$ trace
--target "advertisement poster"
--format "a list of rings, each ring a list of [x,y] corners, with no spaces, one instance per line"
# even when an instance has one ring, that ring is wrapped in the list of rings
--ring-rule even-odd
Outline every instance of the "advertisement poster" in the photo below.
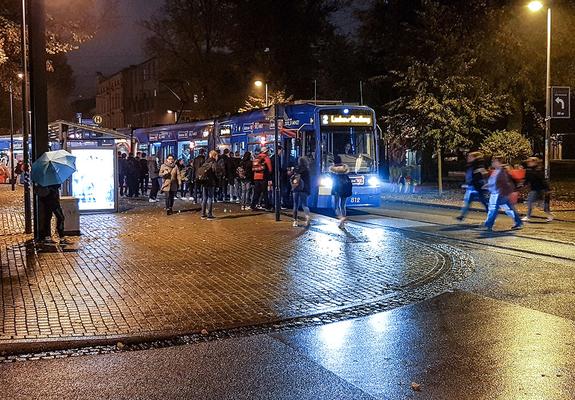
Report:
[[[78,149],[72,149],[72,153],[76,158],[76,164],[77,170],[72,177],[72,195],[79,199],[79,207],[80,211],[116,211],[115,168],[115,148],[93,148],[89,149]]]

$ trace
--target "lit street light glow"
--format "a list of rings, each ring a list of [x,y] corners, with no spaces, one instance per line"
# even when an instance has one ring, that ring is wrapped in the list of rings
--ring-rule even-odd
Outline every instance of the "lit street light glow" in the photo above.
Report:
[[[260,80],[256,80],[254,83],[255,86],[259,88],[263,86],[263,82]]]
[[[533,1],[528,4],[528,7],[531,11],[536,12],[540,11],[544,6],[542,2],[540,1]]]

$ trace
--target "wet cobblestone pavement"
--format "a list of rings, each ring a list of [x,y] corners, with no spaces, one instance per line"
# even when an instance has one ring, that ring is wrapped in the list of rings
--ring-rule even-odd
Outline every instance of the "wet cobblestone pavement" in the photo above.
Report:
[[[233,211],[223,214],[221,206],[216,221],[200,221],[195,205],[182,201],[176,203],[186,211],[167,218],[159,205],[138,201],[123,205],[130,209],[118,214],[85,215],[81,217],[82,234],[70,248],[35,248],[26,242],[31,238],[21,233],[23,225],[16,198],[5,189],[0,188],[0,267],[1,275],[0,344],[17,343],[22,341],[140,335],[185,334],[216,332],[215,338],[227,330],[239,332],[246,327],[258,326],[265,331],[294,325],[323,323],[391,308],[428,298],[448,289],[472,271],[473,261],[469,255],[454,247],[415,233],[409,234],[378,227],[373,228],[352,224],[342,232],[330,218],[318,217],[309,229],[293,228],[289,218],[284,217],[281,223],[274,222],[273,215],[242,212],[237,205],[225,206]]]

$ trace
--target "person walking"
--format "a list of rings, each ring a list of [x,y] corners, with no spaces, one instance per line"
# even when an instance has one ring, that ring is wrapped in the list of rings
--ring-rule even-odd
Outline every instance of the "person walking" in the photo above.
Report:
[[[159,175],[163,178],[163,182],[161,190],[165,193],[166,197],[166,203],[165,203],[167,215],[172,215],[173,211],[174,199],[179,186],[181,183],[181,176],[180,171],[176,163],[173,155],[168,155],[165,161],[160,168]]]
[[[484,187],[486,183],[487,173],[483,159],[483,154],[480,152],[470,152],[467,157],[467,165],[465,178],[466,180],[465,185],[466,191],[464,197],[464,203],[462,207],[460,215],[456,219],[460,221],[464,220],[468,212],[473,201],[479,201],[484,207],[487,213],[489,207],[488,200],[488,196]]]
[[[178,159],[176,163],[176,164],[178,168],[181,179],[179,187],[179,194],[178,198],[182,200],[185,200],[187,192],[186,177],[187,168],[183,159]]]
[[[60,244],[67,244],[64,231],[64,224],[65,218],[60,203],[60,185],[42,186],[36,185],[35,187],[38,195],[38,200],[42,205],[41,210],[43,211],[39,222],[40,222],[39,231],[41,240],[43,243],[52,244],[56,242],[52,239],[51,229],[52,215],[54,215],[56,219],[56,227],[57,233],[60,239]]]
[[[206,220],[211,220],[215,219],[213,212],[213,206],[215,194],[215,189],[218,184],[218,180],[217,176],[218,170],[218,154],[215,150],[211,150],[208,158],[203,165],[199,168],[197,176],[197,181],[201,182],[202,190],[201,219]]]
[[[529,190],[527,202],[527,215],[521,219],[524,221],[529,222],[530,220],[534,204],[539,201],[543,201],[543,209],[547,216],[547,222],[551,222],[554,218],[554,217],[550,210],[550,188],[549,181],[545,178],[544,171],[541,160],[536,157],[531,157],[526,160],[525,184],[529,186]]]
[[[240,164],[237,169],[238,178],[241,186],[240,192],[241,194],[241,210],[248,210],[251,202],[251,196],[253,189],[253,179],[254,175],[252,169],[252,156],[249,151],[244,154],[241,160]]]
[[[487,186],[490,192],[489,203],[489,208],[487,218],[484,223],[484,226],[489,233],[492,229],[498,214],[499,208],[503,209],[507,215],[514,219],[514,224],[512,229],[521,229],[523,225],[522,221],[509,198],[515,189],[515,185],[502,158],[495,156],[492,161],[492,166],[494,170],[488,180]]]
[[[151,181],[151,187],[149,197],[149,202],[152,203],[158,202],[157,195],[160,189],[159,182],[160,181],[158,160],[156,156],[151,156],[147,158],[148,175]]]
[[[139,189],[142,195],[146,195],[148,190],[149,181],[148,162],[146,153],[142,152],[139,162],[140,164]]]
[[[336,215],[340,221],[338,225],[340,229],[344,228],[347,217],[346,203],[348,198],[352,195],[352,183],[348,175],[349,169],[347,165],[342,163],[342,158],[338,155],[334,155],[334,164],[329,169],[332,174],[333,178],[332,194],[334,197],[334,206]]]
[[[200,198],[202,190],[201,184],[198,180],[198,173],[200,168],[206,161],[205,151],[204,147],[199,150],[198,156],[195,157],[193,161],[193,195],[195,203],[197,204]]]
[[[256,211],[261,198],[263,195],[264,203],[265,210],[271,210],[271,206],[268,194],[268,186],[271,182],[272,171],[272,163],[268,153],[269,149],[265,146],[261,148],[260,153],[252,162],[252,169],[254,176],[254,194],[252,199],[251,208],[252,211]]]
[[[293,200],[293,226],[298,228],[298,211],[301,206],[303,208],[305,215],[305,226],[309,226],[310,220],[310,210],[308,206],[308,198],[311,192],[310,190],[311,186],[311,181],[308,163],[306,157],[300,157],[297,165],[292,172],[289,179]]]
[[[242,196],[242,192],[241,190],[242,188],[241,181],[238,174],[238,169],[241,163],[242,159],[239,151],[236,151],[233,158],[234,162],[233,168],[235,172],[235,179],[234,183],[235,189],[235,194],[237,203],[241,203]]]

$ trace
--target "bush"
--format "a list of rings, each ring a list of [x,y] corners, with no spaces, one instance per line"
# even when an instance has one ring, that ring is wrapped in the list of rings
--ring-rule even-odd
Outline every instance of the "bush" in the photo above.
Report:
[[[519,132],[514,130],[510,131],[504,130],[495,131],[484,140],[481,146],[481,150],[487,158],[491,158],[494,156],[500,156],[504,158],[506,162],[514,164],[523,160],[532,155],[532,149],[529,140]]]

